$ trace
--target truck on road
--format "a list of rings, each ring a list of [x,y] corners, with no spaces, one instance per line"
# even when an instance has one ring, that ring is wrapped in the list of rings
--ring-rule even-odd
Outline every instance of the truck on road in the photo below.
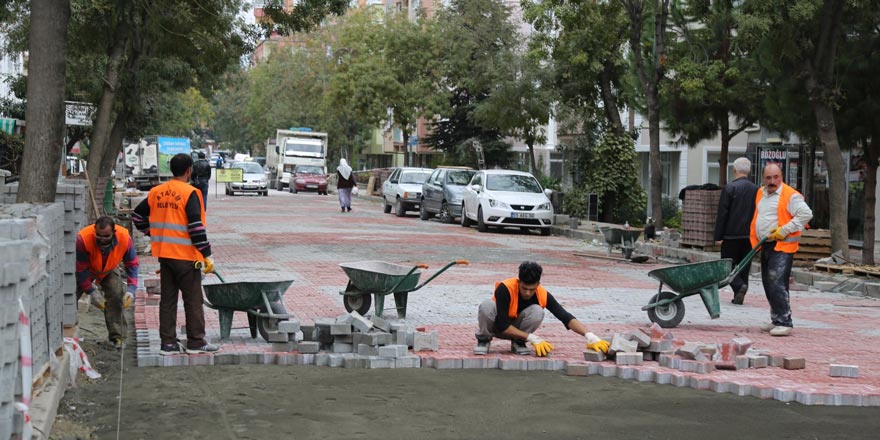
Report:
[[[162,182],[169,180],[172,176],[170,168],[170,158],[179,153],[191,154],[191,146],[189,138],[161,136],[147,136],[135,142],[128,142],[124,148],[126,177],[132,178],[138,189],[148,190]]]
[[[290,179],[296,165],[308,165],[320,167],[325,175],[326,171],[327,134],[322,132],[315,132],[308,128],[293,128],[276,130],[276,138],[267,140],[266,163],[270,176],[274,175],[275,189],[282,190],[290,185]]]

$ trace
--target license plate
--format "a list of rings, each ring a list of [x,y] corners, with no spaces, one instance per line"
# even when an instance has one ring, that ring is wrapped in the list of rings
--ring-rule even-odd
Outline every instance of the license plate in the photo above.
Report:
[[[306,185],[306,188],[313,189],[315,189],[319,186],[315,185]]]
[[[512,212],[510,217],[513,218],[526,218],[530,219],[535,217],[533,213],[526,213]]]
[[[253,185],[244,185],[243,188],[247,190],[248,189],[257,189],[257,186]]]

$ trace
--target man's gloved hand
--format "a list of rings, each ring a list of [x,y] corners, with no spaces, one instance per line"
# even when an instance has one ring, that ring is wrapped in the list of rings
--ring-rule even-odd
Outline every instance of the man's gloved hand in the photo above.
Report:
[[[214,270],[214,263],[212,258],[210,257],[206,257],[204,261],[203,268],[203,272],[206,274],[212,273]]]
[[[545,341],[533,333],[529,333],[527,338],[527,342],[531,343],[535,349],[537,357],[545,357],[554,349],[553,345]]]
[[[606,341],[600,338],[591,332],[587,332],[585,335],[587,342],[586,348],[592,350],[599,352],[606,353],[611,345]]]
[[[768,237],[768,240],[773,241],[781,241],[785,239],[787,235],[783,233],[780,226],[778,226],[772,231]]]
[[[132,305],[134,300],[136,289],[136,285],[129,285],[126,292],[123,297],[123,307],[128,309]]]
[[[93,284],[91,289],[89,293],[90,297],[90,303],[94,306],[101,310],[105,310],[106,300],[103,293],[99,288]]]

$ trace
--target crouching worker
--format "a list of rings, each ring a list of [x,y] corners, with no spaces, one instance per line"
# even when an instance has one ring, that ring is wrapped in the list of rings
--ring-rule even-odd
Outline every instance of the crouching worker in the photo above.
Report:
[[[77,300],[84,294],[90,295],[90,303],[103,310],[109,339],[117,349],[121,349],[127,332],[127,324],[122,310],[131,306],[137,286],[139,263],[130,235],[125,228],[117,227],[112,217],[102,216],[95,223],[82,229],[76,236],[76,262]],[[126,289],[121,274],[120,263],[124,263],[126,274]]]
[[[544,317],[544,309],[548,309],[568,329],[586,337],[586,348],[607,353],[609,343],[586,330],[585,326],[564,309],[546,289],[539,284],[543,269],[538,263],[526,261],[520,264],[518,278],[510,278],[496,284],[494,296],[480,304],[478,311],[478,330],[476,334],[477,344],[474,350],[474,354],[487,354],[493,337],[511,340],[511,351],[520,355],[527,355],[531,352],[525,343],[530,343],[534,347],[536,355],[540,357],[546,356],[554,349],[553,345],[539,337],[535,332],[540,326]]]

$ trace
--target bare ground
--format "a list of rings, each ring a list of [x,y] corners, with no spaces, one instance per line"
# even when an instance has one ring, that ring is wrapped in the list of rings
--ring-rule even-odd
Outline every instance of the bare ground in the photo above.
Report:
[[[577,439],[581,438],[644,439],[806,438],[833,439],[875,438],[880,425],[877,408],[813,407],[674,387],[599,377],[569,377],[557,372],[512,372],[496,370],[357,370],[308,366],[226,366],[163,368],[136,368],[134,347],[127,347],[123,356],[107,343],[102,314],[95,310],[80,316],[83,345],[94,366],[104,377],[92,382],[79,375],[76,386],[65,393],[50,439],[303,439],[318,438],[373,439],[522,438]]]

